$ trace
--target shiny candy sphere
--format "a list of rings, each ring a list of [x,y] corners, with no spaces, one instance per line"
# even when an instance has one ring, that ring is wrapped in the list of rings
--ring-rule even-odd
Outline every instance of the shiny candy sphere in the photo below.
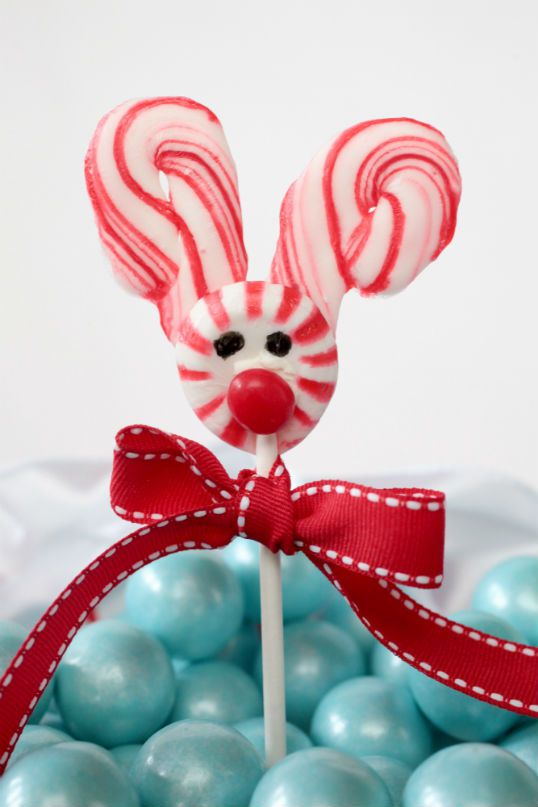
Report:
[[[284,630],[286,712],[289,720],[303,730],[308,731],[313,713],[320,699],[338,683],[362,674],[365,669],[364,659],[355,640],[329,622],[310,620],[288,624]],[[259,682],[262,682],[262,661],[260,653],[256,665],[256,674]]]
[[[260,717],[254,718],[238,723],[234,726],[254,747],[265,763],[265,746],[264,719]],[[294,725],[286,723],[286,750],[288,755],[292,753],[312,747],[312,741],[304,732]]]
[[[258,627],[254,624],[246,621],[218,654],[219,659],[233,663],[242,668],[247,672],[251,672],[260,648],[260,633]]]
[[[175,694],[174,677],[170,660],[158,641],[132,625],[111,620],[94,623],[82,629],[75,638],[58,668],[57,676],[56,697],[60,711],[70,734],[77,738],[95,742],[106,747],[143,742],[164,724],[173,706]]]
[[[142,746],[139,744],[129,744],[116,747],[117,748],[110,749],[110,753],[116,764],[128,777],[132,777],[133,773],[135,760]]]
[[[139,807],[139,801],[133,786],[106,751],[92,744],[77,742],[71,742],[42,748],[19,759],[0,779],[0,807]]]
[[[27,631],[22,627],[16,623],[5,621],[0,621],[0,678],[14,658],[22,644],[27,637]],[[50,683],[39,700],[29,720],[30,723],[38,723],[47,710],[53,693],[54,684]]]
[[[230,727],[203,721],[186,720],[172,724],[161,730],[146,742],[136,758],[134,770],[134,780],[144,807],[248,807],[251,796],[263,772],[261,760],[252,745],[238,732]]]
[[[493,614],[505,620],[522,633],[525,642],[534,646],[538,646],[538,556],[524,556],[511,558],[494,566],[480,581],[475,591],[472,602],[473,607]]]
[[[359,758],[367,755],[392,757],[414,767],[425,759],[431,751],[432,742],[431,733],[424,718],[416,706],[408,689],[380,678],[367,676],[347,681],[334,688],[320,702],[313,717],[311,735],[316,744],[335,748]]]
[[[209,720],[214,722],[231,724],[261,715],[263,706],[261,693],[254,679],[239,667],[228,662],[220,661],[209,661],[193,664],[176,674],[176,699],[171,718],[172,721],[187,719]]]
[[[376,643],[370,658],[370,666],[372,674],[401,685],[407,686],[408,682],[407,678],[409,666],[401,659],[380,643]]]
[[[281,554],[283,609],[283,617],[286,622],[305,618],[323,606],[330,593],[323,574],[303,555],[299,553],[292,556]],[[253,622],[260,622],[260,603],[259,564],[260,546],[256,542],[246,539],[236,538],[222,553],[222,557],[238,578],[243,590],[246,616]]]
[[[187,552],[163,558],[145,567],[131,577],[126,586],[126,608],[130,621],[160,639],[172,655],[191,660],[197,660],[207,658],[220,651],[238,630],[243,619],[243,599],[240,585],[228,567],[216,558],[197,552]]]
[[[526,764],[538,775],[538,719],[520,727],[516,728],[511,732],[500,742],[500,746],[516,756]]]
[[[378,643],[374,637],[361,621],[347,601],[338,591],[331,586],[331,591],[329,595],[329,600],[323,611],[323,618],[328,621],[336,625],[355,638],[364,654],[368,656]]]
[[[358,760],[335,750],[326,748],[311,748],[288,756],[265,774],[255,791],[249,807],[393,807],[393,802],[387,788],[380,778],[369,766]]]
[[[9,763],[11,765],[17,760],[24,755],[35,751],[41,748],[71,741],[72,739],[69,735],[62,731],[43,725],[27,725],[23,731],[15,747]]]
[[[423,712],[434,725],[451,736],[461,740],[478,742],[494,739],[514,725],[517,719],[517,715],[494,705],[480,701],[461,692],[447,687],[440,682],[426,676],[418,670],[408,667],[408,681],[415,699]],[[454,620],[473,628],[512,641],[522,641],[521,635],[503,620],[480,611],[466,610],[453,615]]]
[[[377,773],[387,787],[392,798],[394,807],[401,807],[404,788],[412,772],[411,768],[402,762],[388,757],[378,756],[366,756],[361,759]]]
[[[493,745],[477,743],[465,743],[452,746],[436,753],[422,764],[412,775],[404,790],[403,807],[535,807],[538,803],[538,776],[523,763],[511,754]]]

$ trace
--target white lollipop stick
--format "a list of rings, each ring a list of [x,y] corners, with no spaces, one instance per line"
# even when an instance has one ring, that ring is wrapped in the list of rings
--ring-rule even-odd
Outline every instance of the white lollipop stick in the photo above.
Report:
[[[262,644],[263,690],[266,764],[269,768],[286,756],[286,727],[284,669],[284,656],[281,569],[280,554],[271,552],[268,548],[260,546],[260,588]],[[257,473],[261,476],[267,477],[278,455],[277,435],[258,435],[256,442],[256,455]]]

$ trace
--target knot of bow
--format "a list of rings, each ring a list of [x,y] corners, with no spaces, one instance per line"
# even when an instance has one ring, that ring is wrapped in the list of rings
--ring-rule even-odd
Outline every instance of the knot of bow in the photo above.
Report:
[[[444,525],[444,494],[432,490],[395,488],[379,489],[344,481],[322,480],[291,489],[289,474],[279,457],[266,477],[244,470],[233,480],[210,451],[193,441],[144,426],[130,426],[118,433],[111,484],[111,504],[118,515],[142,526],[112,546],[79,573],[42,616],[0,679],[0,774],[4,770],[22,730],[75,633],[114,586],[151,561],[183,550],[223,548],[238,535],[287,554],[305,553],[349,603],[366,628],[392,652],[433,679],[473,697],[522,714],[538,717],[538,648],[503,640],[454,622],[419,603],[407,594],[408,587],[435,588],[442,584]]]

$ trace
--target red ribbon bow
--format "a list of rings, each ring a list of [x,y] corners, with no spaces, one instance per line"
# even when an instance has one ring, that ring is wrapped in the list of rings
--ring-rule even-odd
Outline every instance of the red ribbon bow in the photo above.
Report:
[[[143,426],[131,426],[118,433],[111,485],[112,508],[123,518],[145,525],[100,555],[71,582],[41,618],[0,680],[0,773],[4,770],[18,737],[74,635],[100,601],[120,582],[152,560],[186,549],[212,549],[227,546],[237,534],[258,541],[273,550],[292,554],[301,550],[345,596],[365,626],[396,655],[434,679],[481,700],[530,716],[538,717],[538,649],[491,636],[452,621],[422,606],[401,590],[396,583],[431,589],[441,585],[444,531],[444,494],[426,489],[378,489],[343,481],[323,480],[290,490],[290,477],[280,457],[276,460],[268,478],[243,470],[234,481],[213,454],[198,443]]]

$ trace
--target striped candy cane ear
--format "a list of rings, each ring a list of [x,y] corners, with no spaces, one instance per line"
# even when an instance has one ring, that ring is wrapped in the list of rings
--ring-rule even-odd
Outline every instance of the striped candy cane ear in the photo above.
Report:
[[[460,177],[456,160],[442,134],[428,125],[409,119],[386,119],[362,123],[345,131],[317,155],[300,178],[288,190],[281,208],[281,229],[271,273],[271,281],[298,287],[311,297],[334,330],[343,294],[355,286],[365,295],[398,292],[409,284],[450,242],[454,232],[461,187]]]
[[[199,298],[224,285],[246,278],[247,259],[243,243],[241,215],[235,167],[219,121],[210,110],[187,98],[157,98],[140,101],[130,101],[118,107],[102,119],[92,139],[86,158],[86,179],[102,243],[118,278],[131,291],[154,302],[160,310],[161,323],[169,339],[175,343],[181,321]],[[160,185],[164,174],[168,184],[168,194]]]

